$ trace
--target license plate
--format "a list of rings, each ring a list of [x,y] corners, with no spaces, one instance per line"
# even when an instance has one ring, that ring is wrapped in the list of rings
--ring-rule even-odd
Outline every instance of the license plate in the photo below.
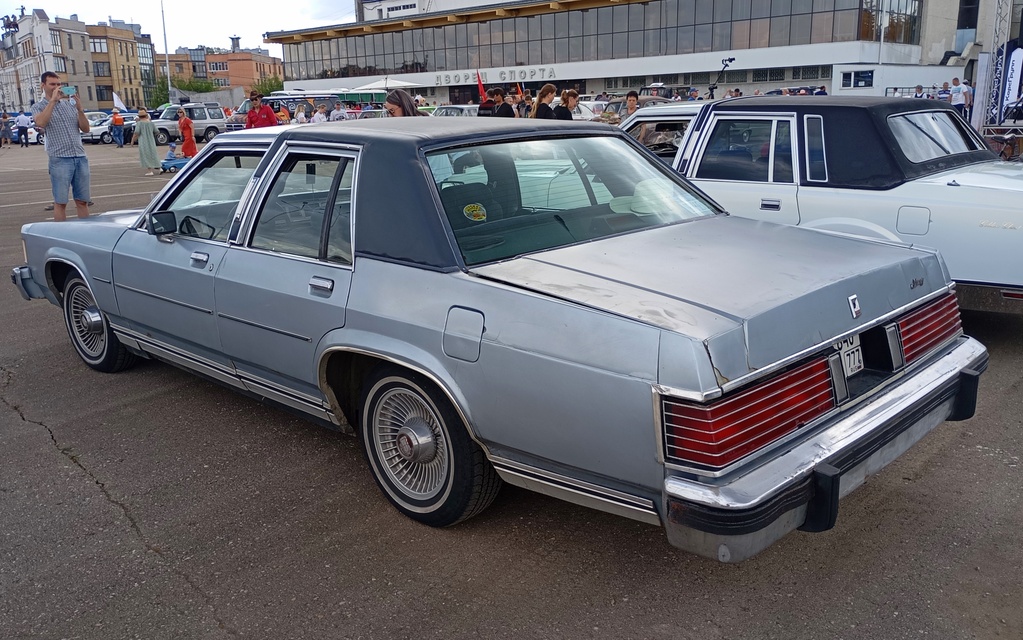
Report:
[[[839,351],[845,376],[848,378],[862,370],[864,367],[859,335],[855,335],[844,339],[834,345]]]

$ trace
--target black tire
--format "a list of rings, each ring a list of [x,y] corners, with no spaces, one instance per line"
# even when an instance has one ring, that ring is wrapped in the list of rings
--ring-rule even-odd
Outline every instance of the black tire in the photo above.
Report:
[[[63,313],[66,327],[73,346],[83,361],[93,369],[106,373],[114,373],[130,367],[136,360],[136,356],[125,348],[117,339],[109,325],[106,316],[98,308],[92,293],[83,280],[77,276],[69,279],[65,285],[63,295]],[[86,314],[98,314],[100,321],[99,326],[91,326]]]
[[[155,140],[157,145],[166,145],[169,141],[169,137],[168,133],[164,130],[158,130],[155,135]]]
[[[211,127],[205,130],[203,138],[206,142],[212,141],[220,132],[215,128]]]
[[[470,438],[461,418],[444,396],[424,376],[390,365],[384,365],[368,378],[363,388],[360,419],[360,434],[370,468],[379,487],[394,506],[405,515],[426,525],[437,527],[450,526],[475,515],[487,507],[497,495],[502,482],[480,447]]]
[[[105,132],[100,135],[100,142],[104,144],[111,144],[113,141],[112,134]]]
[[[43,144],[44,142],[44,133],[42,132],[37,132],[37,133],[34,144],[39,145]]]

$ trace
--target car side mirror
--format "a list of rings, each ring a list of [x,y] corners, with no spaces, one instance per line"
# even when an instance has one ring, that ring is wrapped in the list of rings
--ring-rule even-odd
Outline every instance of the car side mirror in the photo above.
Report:
[[[157,211],[147,214],[146,218],[147,230],[149,234],[159,236],[177,232],[177,225],[175,213],[172,211]]]

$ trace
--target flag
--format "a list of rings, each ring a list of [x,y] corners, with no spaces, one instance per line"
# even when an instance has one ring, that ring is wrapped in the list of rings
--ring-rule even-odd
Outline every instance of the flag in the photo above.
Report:
[[[113,92],[113,100],[114,106],[123,111],[127,111],[127,108],[116,92]]]
[[[522,89],[521,83],[516,83],[517,91],[517,92],[519,96],[523,96],[524,94],[523,87]]]
[[[478,88],[480,96],[480,102],[486,101],[486,91],[484,87],[481,75],[478,69],[477,71],[477,76]]]

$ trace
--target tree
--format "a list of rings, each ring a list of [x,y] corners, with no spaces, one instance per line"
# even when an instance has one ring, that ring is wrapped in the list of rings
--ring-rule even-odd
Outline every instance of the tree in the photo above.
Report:
[[[151,95],[151,100],[152,104],[148,106],[155,107],[169,102],[169,95],[166,77],[157,77],[157,79]]]
[[[283,82],[281,78],[275,75],[274,76],[263,78],[255,82],[250,89],[255,91],[265,96],[269,96],[274,91],[278,91],[283,90]]]
[[[209,93],[217,90],[218,86],[212,81],[205,79],[192,77],[187,79],[175,78],[173,80],[174,87],[186,92],[197,93]]]

